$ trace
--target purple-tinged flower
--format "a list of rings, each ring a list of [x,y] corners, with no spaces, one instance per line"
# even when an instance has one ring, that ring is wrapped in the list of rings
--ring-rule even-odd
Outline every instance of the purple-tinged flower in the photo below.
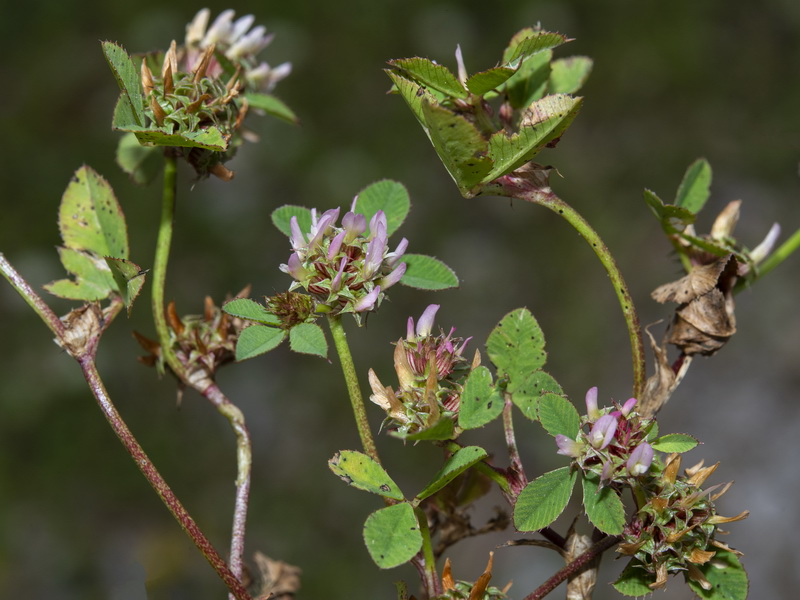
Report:
[[[343,257],[340,263],[339,269],[335,277],[331,282],[331,290],[334,294],[341,290],[342,286],[344,272],[347,265],[347,257]]]
[[[407,267],[407,263],[402,263],[399,265],[390,272],[390,274],[381,279],[379,283],[381,287],[384,291],[399,282],[402,278],[406,271]]]
[[[600,417],[594,424],[589,435],[589,442],[595,449],[599,450],[603,449],[609,445],[613,439],[617,429],[618,423],[616,416],[607,414]]]
[[[563,455],[575,458],[581,457],[585,445],[562,434],[558,434],[555,438],[556,443],[559,449],[558,449],[557,453]]]
[[[342,227],[346,233],[344,241],[348,244],[352,242],[355,238],[363,233],[366,229],[366,217],[362,214],[356,214],[353,212],[347,212],[342,219]]]
[[[345,231],[342,231],[334,237],[331,242],[328,251],[327,256],[328,260],[333,260],[337,256],[340,251],[343,244],[346,233]]]
[[[635,406],[637,402],[637,398],[631,398],[626,401],[621,410],[621,415],[627,418]]]
[[[596,386],[589,389],[586,394],[585,399],[587,410],[587,414],[590,420],[593,421],[597,419],[600,415],[597,402],[598,394],[598,389]]]
[[[301,231],[299,225],[298,220],[296,216],[292,216],[290,220],[290,232],[291,230],[290,240],[293,250],[297,251],[306,247],[307,243],[305,237]]]
[[[778,223],[774,223],[764,240],[754,249],[750,253],[750,257],[755,264],[762,262],[771,252],[781,231],[781,227]]]
[[[648,471],[653,459],[654,451],[651,445],[644,441],[636,447],[631,453],[626,465],[629,474],[633,477],[637,477],[644,474]]]
[[[382,290],[378,284],[374,289],[362,298],[355,304],[354,309],[355,313],[373,310]]]
[[[293,252],[288,259],[288,264],[280,264],[279,269],[293,277],[297,281],[301,281],[311,273],[303,267],[302,261],[297,254]]]
[[[385,262],[390,268],[395,266],[405,253],[408,246],[408,242],[407,238],[402,238],[395,250],[392,252],[386,254]]]
[[[431,304],[425,309],[417,322],[415,330],[413,318],[409,318],[409,328],[407,340],[412,342],[418,340],[416,339],[430,336],[432,331],[436,313],[441,306],[436,304]]]
[[[378,210],[373,216],[369,224],[369,234],[366,239],[371,240],[375,237],[378,236],[386,237],[387,227],[387,221],[385,213],[381,210]]]
[[[382,266],[387,245],[387,238],[384,230],[383,235],[379,235],[371,239],[367,247],[365,259],[363,265],[363,278],[370,279],[379,271]]]

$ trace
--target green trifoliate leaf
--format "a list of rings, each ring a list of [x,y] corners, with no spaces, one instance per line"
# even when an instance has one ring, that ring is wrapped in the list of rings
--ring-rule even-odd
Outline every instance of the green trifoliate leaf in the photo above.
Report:
[[[483,366],[478,366],[471,371],[464,383],[458,417],[459,426],[464,429],[474,429],[485,425],[499,416],[503,410],[504,402],[502,395],[492,384],[492,377],[489,369]]]
[[[712,174],[710,165],[705,159],[701,158],[691,164],[685,173],[676,195],[675,205],[689,210],[691,213],[696,214],[702,209],[709,197]]]
[[[548,50],[536,54],[525,60],[513,76],[507,82],[505,88],[510,103],[516,109],[521,109],[529,106],[544,95],[550,78],[552,51]]]
[[[649,596],[653,591],[648,585],[655,582],[655,576],[648,573],[642,568],[635,566],[638,562],[635,558],[625,568],[618,579],[613,585],[616,590],[625,596],[638,597]]]
[[[504,67],[497,67],[477,73],[467,79],[466,85],[470,92],[477,95],[483,95],[495,89],[504,83],[515,73],[515,69]]]
[[[397,431],[390,432],[392,436],[408,441],[442,441],[454,439],[455,425],[452,419],[443,415],[436,423],[426,428],[410,434],[403,434]]]
[[[300,323],[290,329],[289,333],[290,345],[291,350],[295,352],[319,356],[324,358],[327,357],[328,345],[323,331],[321,327],[314,323]]]
[[[360,452],[343,450],[337,453],[328,462],[329,467],[333,473],[350,486],[396,500],[403,500],[403,495],[397,485],[386,472],[383,467],[370,457]]]
[[[67,272],[75,276],[75,280],[63,279],[46,284],[44,288],[50,293],[58,297],[73,300],[95,301],[105,299],[117,288],[110,270],[105,261],[94,254],[68,248],[59,247],[58,251],[62,264]]]
[[[549,88],[550,93],[561,93],[572,94],[576,92],[583,86],[591,71],[593,64],[592,59],[584,56],[576,56],[557,60],[551,63],[551,70]]]
[[[545,341],[542,331],[533,315],[525,307],[508,313],[500,322],[490,334],[486,344],[487,352],[491,361],[495,365],[499,377],[508,377],[510,385],[517,386],[527,379],[530,373],[542,367],[546,362]]]
[[[434,476],[432,481],[417,495],[416,499],[421,500],[430,496],[443,488],[459,475],[488,455],[483,448],[476,446],[469,446],[460,449],[450,457],[441,470]]]
[[[108,63],[121,90],[121,96],[115,114],[115,126],[123,125],[123,127],[136,126],[142,127],[145,123],[144,110],[144,97],[139,70],[131,58],[121,46],[115,43],[105,41],[101,43],[102,49]]]
[[[714,557],[707,563],[698,567],[711,585],[711,589],[705,591],[696,581],[688,580],[689,587],[701,598],[705,600],[745,600],[748,595],[749,584],[747,575],[738,557],[733,553],[717,549]]]
[[[516,169],[533,159],[548,143],[561,136],[574,119],[580,107],[582,99],[562,94],[544,96],[530,105],[523,116],[518,132],[509,136],[502,130],[492,135],[489,142],[489,157],[494,164],[488,174],[482,179],[483,183],[489,182]]]
[[[387,224],[387,233],[390,237],[402,224],[410,211],[410,201],[408,191],[401,183],[387,179],[376,182],[366,187],[358,193],[355,206],[355,213],[365,215],[368,224],[375,214],[381,209],[386,216]]]
[[[292,216],[296,215],[300,231],[307,234],[310,230],[312,221],[311,216],[311,211],[307,208],[301,206],[291,205],[285,205],[275,209],[272,213],[271,218],[274,225],[287,237],[291,237],[291,228],[290,224]]]
[[[89,167],[83,166],[76,172],[64,193],[59,210],[59,227],[65,246],[72,249],[90,251],[100,257],[128,258],[128,243],[127,232],[123,212],[108,182]]]
[[[173,133],[165,129],[154,127],[145,129],[133,127],[127,128],[117,128],[126,131],[133,131],[140,143],[160,146],[200,148],[221,152],[227,151],[230,137],[222,133],[219,128],[213,126],[197,131],[188,131],[181,133]]]
[[[268,325],[279,325],[279,319],[260,304],[248,298],[236,298],[224,304],[222,308],[224,312],[233,316],[262,323]]]
[[[237,342],[235,355],[237,360],[242,361],[259,355],[267,352],[277,347],[286,338],[286,331],[277,328],[261,325],[254,325],[244,329],[241,333]]]
[[[299,120],[295,113],[281,100],[271,94],[250,92],[245,94],[245,98],[251,108],[259,109],[265,111],[266,113],[290,123],[295,124],[299,123]]]
[[[117,148],[116,161],[122,170],[129,175],[134,182],[140,185],[148,184],[156,178],[163,167],[163,151],[154,146],[141,146],[134,133],[126,133],[121,137]]]
[[[699,444],[698,440],[691,435],[678,433],[667,434],[651,442],[651,446],[656,450],[667,453],[683,453],[693,449]]]
[[[439,290],[457,287],[459,282],[457,276],[447,265],[435,258],[429,256],[416,254],[404,254],[401,261],[406,263],[407,269],[400,281],[401,284],[417,289],[432,290]]]
[[[364,540],[370,555],[378,567],[386,569],[395,567],[410,561],[422,547],[422,537],[412,506],[405,501],[379,510],[371,514],[366,520],[363,532]]]
[[[415,82],[402,76],[398,73],[391,70],[385,70],[387,74],[393,82],[398,92],[403,98],[419,122],[427,132],[427,124],[424,116],[422,110],[423,103],[431,103],[436,104],[437,98],[426,89]]]
[[[583,480],[583,503],[588,519],[599,530],[610,535],[618,535],[622,533],[625,523],[625,511],[619,495],[610,487],[600,488],[600,479],[595,473],[584,473]]]
[[[144,284],[146,272],[141,269],[138,265],[128,260],[115,258],[106,257],[105,260],[110,270],[115,283],[115,290],[121,297],[128,311],[129,316],[134,301],[138,296]]]
[[[569,501],[577,476],[577,471],[571,471],[569,467],[564,467],[559,469],[546,473],[528,484],[518,496],[514,508],[514,525],[520,532],[536,531],[552,524],[563,511]]]
[[[687,225],[694,223],[695,219],[695,215],[685,208],[672,205],[665,205],[661,199],[651,190],[644,189],[644,198],[651,210],[661,222],[663,229],[670,233],[683,231]]]
[[[425,102],[421,105],[424,121],[427,125],[427,133],[442,162],[457,185],[462,195],[467,198],[472,197],[477,193],[477,185],[482,181],[490,181],[495,177],[487,178],[487,174],[493,169],[492,161],[486,155],[489,148],[487,142],[475,126],[465,118],[440,105]]]
[[[415,58],[392,60],[388,64],[403,71],[406,76],[425,86],[432,88],[452,97],[463,99],[468,98],[468,92],[454,74],[445,67],[425,58]]]
[[[539,404],[542,398],[550,395],[563,396],[563,391],[561,387],[552,376],[542,370],[538,370],[533,372],[525,379],[521,383],[513,382],[513,386],[509,382],[509,392],[511,393],[513,402],[523,413],[528,418],[534,421],[539,420]]]
[[[540,422],[544,428],[550,435],[555,436],[561,434],[575,440],[580,429],[580,417],[574,406],[570,401],[563,397],[552,394],[546,394],[539,400],[538,414]]]
[[[538,31],[532,28],[525,28],[514,35],[511,40],[503,55],[503,65],[515,67],[519,61],[523,61],[536,53],[551,49],[558,46],[567,41],[566,37],[560,34],[542,31]]]

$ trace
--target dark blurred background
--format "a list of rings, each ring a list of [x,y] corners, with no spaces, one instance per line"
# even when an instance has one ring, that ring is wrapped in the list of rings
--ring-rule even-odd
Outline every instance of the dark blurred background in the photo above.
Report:
[[[410,191],[414,209],[400,233],[411,239],[411,251],[436,255],[462,277],[461,289],[433,294],[398,288],[364,331],[347,324],[359,373],[373,366],[386,383],[392,376],[390,341],[403,335],[406,320],[432,302],[442,304],[437,324],[455,327],[478,348],[503,314],[525,305],[536,315],[548,339],[549,370],[578,404],[587,388],[598,384],[602,400],[625,400],[630,392],[630,357],[624,325],[606,276],[588,247],[568,226],[546,210],[497,198],[462,199],[402,100],[386,94],[390,81],[381,71],[387,59],[423,55],[454,68],[454,47],[460,42],[469,71],[492,67],[514,31],[537,23],[576,38],[556,55],[586,54],[596,59],[583,110],[557,149],[540,156],[563,174],[554,189],[592,222],[616,254],[646,325],[668,316],[670,309],[651,301],[649,291],[681,273],[641,196],[646,186],[670,201],[686,167],[699,155],[708,158],[714,170],[712,197],[698,227],[703,232],[729,200],[744,199],[738,238],[755,247],[775,220],[783,223],[785,240],[800,224],[798,193],[800,5],[793,0],[646,3],[539,0],[479,2],[345,0],[341,2],[236,3],[237,15],[251,12],[277,36],[262,56],[272,64],[291,61],[295,72],[275,90],[303,119],[297,128],[270,119],[249,119],[262,141],[244,147],[229,165],[237,171],[233,182],[195,181],[184,167],[167,292],[182,313],[199,313],[206,293],[218,300],[252,282],[255,298],[285,290],[290,280],[276,267],[288,257],[288,241],[271,226],[270,212],[284,202],[326,208],[348,205],[356,191],[380,177],[401,180]],[[224,589],[123,452],[85,386],[77,366],[50,342],[48,331],[7,284],[0,285],[0,597],[40,599],[202,599],[224,597]],[[17,6],[5,1],[0,28],[3,151],[0,250],[37,287],[64,275],[54,248],[60,241],[55,219],[60,197],[73,171],[85,162],[110,180],[127,215],[133,261],[151,266],[159,208],[159,187],[135,188],[113,162],[118,135],[109,128],[118,89],[100,51],[99,40],[117,40],[132,52],[167,47],[201,6],[187,1],[130,3],[63,1]],[[750,519],[731,525],[727,542],[744,551],[753,599],[790,597],[800,584],[795,553],[800,472],[798,388],[800,381],[800,258],[794,257],[737,299],[739,332],[715,358],[698,360],[660,418],[662,431],[690,432],[704,442],[684,463],[723,461],[710,484],[737,479],[719,505],[726,516],[750,509]],[[396,579],[416,580],[410,566],[380,573],[373,565],[361,541],[362,520],[381,505],[376,497],[344,487],[326,468],[335,450],[359,447],[338,365],[280,350],[221,372],[219,384],[244,411],[254,440],[255,461],[247,547],[303,568],[302,598],[393,598]],[[152,334],[148,298],[142,297],[129,320],[121,316],[102,341],[100,370],[119,409],[174,489],[221,551],[227,549],[235,472],[233,436],[226,423],[205,400],[190,392],[176,410],[174,382],[135,362],[140,352],[129,330]],[[510,595],[521,599],[560,566],[556,555],[537,548],[497,549],[494,583],[514,582]],[[436,471],[438,453],[428,446],[406,447],[382,435],[378,443],[389,471],[411,495]],[[565,464],[539,426],[518,417],[518,435],[529,474]],[[463,542],[451,550],[456,578],[474,580],[484,568],[488,550],[515,535],[511,532]],[[465,438],[500,452],[501,428],[495,423]],[[623,564],[607,556],[596,599],[616,597],[608,583]],[[693,597],[679,578],[673,578],[663,599]],[[489,515],[499,497],[478,504],[479,519]],[[376,429],[381,411],[368,407]],[[61,314],[71,305],[52,300]]]

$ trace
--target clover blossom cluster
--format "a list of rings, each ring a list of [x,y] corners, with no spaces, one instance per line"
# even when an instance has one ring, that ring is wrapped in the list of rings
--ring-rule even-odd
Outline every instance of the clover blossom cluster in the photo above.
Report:
[[[382,385],[373,369],[369,370],[369,380],[373,393],[369,399],[387,412],[387,422],[402,437],[436,425],[443,418],[452,419],[459,411],[462,383],[469,370],[469,364],[463,353],[470,338],[464,339],[453,336],[455,329],[451,329],[446,335],[441,329],[439,335],[432,335],[434,320],[440,305],[431,304],[427,307],[415,325],[413,317],[409,317],[406,337],[399,339],[395,346],[394,363],[400,387],[396,390]]]
[[[645,439],[654,425],[654,420],[640,417],[634,409],[637,402],[636,398],[631,398],[621,406],[607,407],[599,410],[597,403],[598,389],[594,387],[586,392],[587,415],[581,419],[581,428],[575,440],[561,434],[556,436],[558,453],[574,458],[579,468],[586,472],[592,472],[599,476],[602,484],[625,483],[630,478],[639,477],[647,473],[653,460],[654,452],[653,448]]]
[[[295,215],[290,220],[292,252],[286,264],[280,265],[280,269],[294,278],[290,291],[301,287],[310,293],[316,302],[315,312],[328,314],[351,313],[358,319],[361,314],[377,310],[388,288],[400,281],[406,270],[406,264],[400,261],[409,243],[404,237],[393,251],[389,251],[386,215],[381,211],[375,212],[368,225],[364,214],[355,214],[355,200],[352,209],[342,217],[341,227],[336,226],[340,212],[339,208],[328,210],[318,216],[316,210],[311,210],[311,223],[308,232],[303,232]]]
[[[734,517],[724,517],[717,514],[713,503],[728,490],[732,482],[717,485],[705,490],[700,489],[704,482],[716,469],[719,463],[704,468],[702,462],[686,470],[685,475],[679,475],[681,456],[673,453],[667,460],[665,468],[642,485],[642,493],[648,499],[625,528],[619,551],[634,558],[631,566],[656,576],[656,580],[648,586],[654,590],[665,586],[668,574],[684,573],[687,578],[706,590],[711,589],[711,584],[703,574],[699,567],[713,560],[719,550],[740,555],[742,554],[714,538],[717,533],[723,533],[717,525],[742,520],[750,514],[747,510]]]

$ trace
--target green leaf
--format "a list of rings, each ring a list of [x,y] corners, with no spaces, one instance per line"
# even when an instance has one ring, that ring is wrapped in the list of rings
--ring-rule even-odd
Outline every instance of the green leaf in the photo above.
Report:
[[[395,181],[385,179],[371,184],[359,192],[356,198],[355,212],[365,215],[367,222],[381,209],[387,217],[387,233],[390,237],[402,224],[410,211],[410,201],[408,192],[404,185]]]
[[[464,429],[474,429],[485,425],[499,416],[503,410],[504,402],[502,395],[492,386],[492,377],[489,369],[483,366],[478,366],[471,371],[464,383],[458,417],[458,425]]]
[[[116,161],[122,170],[129,175],[134,182],[140,185],[144,185],[153,181],[163,168],[163,152],[157,146],[142,146],[133,132],[122,135],[117,147]]]
[[[560,434],[568,437],[573,440],[577,438],[578,433],[580,429],[580,416],[572,403],[565,398],[552,394],[547,394],[540,399],[538,412],[539,420],[544,428],[550,435],[555,436]]]
[[[403,500],[404,496],[396,484],[386,472],[380,464],[370,457],[360,452],[344,450],[335,454],[328,462],[329,467],[333,473],[350,486],[396,500]]]
[[[489,141],[489,157],[494,164],[490,172],[481,181],[485,183],[507,174],[533,159],[548,143],[561,136],[574,119],[583,99],[561,94],[547,96],[536,101],[526,110],[517,133],[508,136],[503,129],[492,135]]]
[[[477,73],[468,78],[466,85],[470,92],[477,95],[483,95],[497,88],[507,81],[515,72],[515,69],[504,67],[497,67]]]
[[[711,584],[711,590],[704,590],[696,581],[688,580],[689,587],[702,599],[713,600],[746,600],[748,593],[749,584],[747,575],[737,556],[733,553],[717,549],[715,556],[707,563],[698,567]]]
[[[133,131],[140,143],[160,146],[200,148],[221,152],[227,151],[230,136],[222,133],[220,129],[214,125],[198,131],[188,131],[181,133],[172,133],[165,129],[154,127],[145,129],[132,127],[128,128],[117,128],[127,131]]]
[[[667,434],[651,442],[652,447],[656,450],[667,453],[683,453],[692,449],[698,445],[698,440],[691,435],[678,433]]]
[[[640,562],[636,559],[632,559],[622,572],[617,580],[613,585],[617,591],[624,595],[634,597],[641,597],[650,595],[653,591],[648,585],[654,583],[656,579],[655,575],[647,573],[643,568],[636,566]]]
[[[644,189],[644,198],[651,210],[661,222],[663,228],[669,233],[681,231],[688,225],[694,223],[695,219],[695,215],[685,208],[679,207],[672,205],[665,205],[661,199],[651,190]]]
[[[106,257],[105,261],[110,270],[116,285],[115,291],[120,295],[128,311],[129,317],[133,303],[138,296],[144,284],[146,272],[141,269],[138,265],[128,260]]]
[[[122,92],[115,115],[115,121],[119,112],[120,125],[145,126],[144,107],[144,97],[139,70],[125,50],[119,45],[112,42],[105,41],[100,44],[106,59]]]
[[[513,403],[521,410],[526,417],[534,421],[539,420],[539,403],[543,397],[554,394],[558,396],[562,396],[563,392],[562,388],[552,376],[542,370],[538,370],[531,373],[521,382],[509,382],[509,389]]]
[[[457,287],[459,282],[457,276],[447,265],[435,258],[429,256],[417,254],[404,254],[401,261],[406,263],[407,269],[400,281],[403,285],[417,289],[432,290],[439,290]]]
[[[269,325],[276,325],[280,322],[278,318],[267,310],[264,306],[248,298],[237,298],[225,303],[222,307],[223,311],[233,316]]]
[[[450,457],[441,470],[434,476],[432,481],[417,495],[416,499],[421,500],[430,496],[443,488],[459,475],[472,466],[480,461],[487,456],[487,452],[483,448],[476,446],[468,446],[460,449]]]
[[[100,257],[108,256],[118,258],[127,258],[129,253],[126,225],[121,208],[110,186],[106,180],[89,167],[85,166],[78,169],[64,192],[59,210],[59,226],[62,238],[67,248],[90,251]]]
[[[405,72],[406,76],[425,86],[430,87],[452,97],[463,99],[468,98],[468,92],[454,74],[445,67],[425,58],[415,57],[415,58],[392,60],[389,64]]]
[[[514,508],[514,525],[520,532],[536,531],[550,525],[563,511],[569,501],[577,476],[577,471],[570,471],[569,467],[562,468],[546,473],[528,484],[521,492],[517,498]]]
[[[701,210],[708,199],[710,194],[710,187],[712,175],[711,168],[706,159],[701,158],[697,160],[689,166],[678,189],[675,202],[675,206],[685,208],[695,215]]]
[[[510,103],[516,109],[527,107],[544,95],[550,77],[551,69],[550,63],[553,51],[547,50],[531,56],[522,63],[516,72],[507,82],[505,88]]]
[[[487,179],[487,174],[493,169],[492,161],[486,155],[489,148],[487,142],[475,126],[464,117],[436,104],[423,102],[422,111],[428,135],[442,162],[455,182],[463,196],[469,198],[474,196],[478,190],[476,186],[482,181],[492,181],[493,177]]]
[[[583,503],[588,518],[595,527],[606,534],[613,535],[621,534],[625,525],[625,511],[619,495],[610,487],[600,488],[600,479],[595,473],[584,473],[583,480]]]
[[[551,93],[559,93],[572,94],[576,92],[583,86],[591,71],[593,64],[592,58],[582,56],[575,56],[554,61],[551,64],[550,84],[549,87]]]
[[[405,434],[395,431],[391,432],[392,436],[408,441],[438,441],[451,440],[454,436],[455,426],[453,420],[446,416],[442,416],[437,422],[430,426],[410,434]]]
[[[551,49],[558,46],[567,41],[566,37],[560,34],[543,31],[538,31],[532,28],[525,28],[513,36],[503,55],[503,64],[507,66],[515,66],[518,61],[523,61],[536,53]]]
[[[521,308],[508,313],[499,323],[490,334],[486,344],[486,349],[490,359],[497,369],[498,377],[506,377],[515,384],[526,380],[530,373],[542,367],[546,362],[545,342],[543,334],[536,320],[527,308]]]
[[[295,352],[319,356],[324,358],[327,357],[328,345],[323,331],[321,327],[315,323],[300,323],[290,329],[289,333],[290,345],[291,350]]]
[[[422,537],[412,506],[405,501],[379,510],[371,514],[366,520],[363,532],[364,540],[370,555],[378,567],[386,569],[395,567],[410,561],[422,546]]]
[[[436,103],[438,99],[426,89],[415,82],[402,76],[397,72],[387,69],[385,71],[396,87],[397,91],[403,98],[419,122],[423,127],[427,133],[428,128],[422,108],[423,103]]]
[[[68,248],[59,247],[58,250],[60,259],[67,272],[75,276],[75,281],[65,279],[52,282],[44,286],[47,291],[54,295],[65,299],[91,301],[103,300],[109,296],[116,288],[115,282],[108,266],[104,260],[92,253]]]
[[[283,233],[288,237],[291,237],[291,218],[296,215],[300,231],[306,234],[309,232],[312,224],[311,211],[307,208],[301,206],[291,205],[285,205],[275,209],[272,213],[271,218],[274,225]]]
[[[236,360],[241,361],[254,357],[267,352],[275,348],[283,341],[286,336],[286,332],[281,329],[260,325],[254,325],[244,329],[239,336],[236,347]]]
[[[251,108],[259,109],[265,111],[266,113],[290,123],[295,124],[299,124],[299,119],[296,115],[284,102],[273,95],[262,93],[249,92],[244,96]]]

